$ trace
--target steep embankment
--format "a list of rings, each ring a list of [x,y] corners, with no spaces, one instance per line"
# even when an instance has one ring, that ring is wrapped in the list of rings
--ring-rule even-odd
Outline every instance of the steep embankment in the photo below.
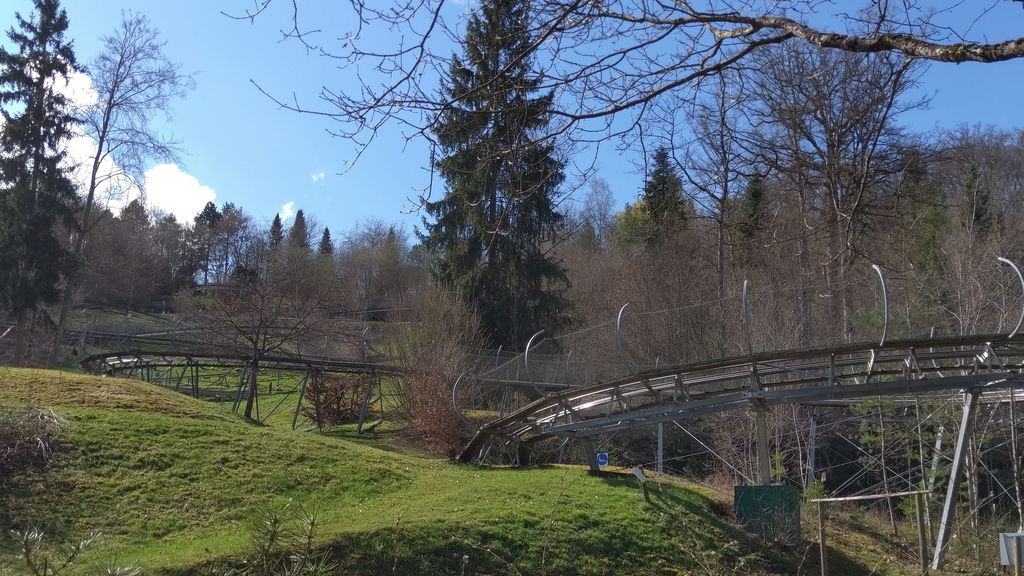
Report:
[[[217,407],[138,382],[43,371],[0,369],[0,405],[28,404],[52,408],[69,420],[58,459],[50,469],[0,480],[0,523],[17,529],[41,525],[53,541],[68,541],[98,530],[103,533],[76,563],[75,574],[89,573],[95,562],[133,563],[148,573],[211,573],[216,566],[236,562],[246,554],[254,525],[266,507],[317,505],[323,526],[322,537],[349,574],[739,574],[812,572],[817,555],[804,549],[783,551],[761,546],[714,513],[706,495],[668,482],[652,490],[652,502],[646,502],[632,478],[597,478],[572,468],[480,469],[441,460],[393,453],[344,439],[255,425]],[[18,565],[10,549],[0,552],[0,569]],[[858,573],[851,565],[844,573]]]

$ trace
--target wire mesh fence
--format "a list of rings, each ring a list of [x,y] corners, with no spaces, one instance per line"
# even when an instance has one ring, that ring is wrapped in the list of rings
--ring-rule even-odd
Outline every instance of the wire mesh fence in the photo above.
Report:
[[[556,335],[538,334],[523,353],[496,351],[482,361],[473,376],[477,390],[472,396],[496,409],[493,398],[502,396],[502,411],[506,410],[508,392],[495,393],[488,387],[513,387],[522,400],[530,400],[553,390],[590,385],[640,373],[646,370],[797,350],[827,350],[853,343],[877,343],[942,336],[976,334],[1008,334],[1016,325],[1024,305],[1020,283],[1012,271],[994,262],[977,264],[971,281],[954,294],[937,293],[917,276],[892,274],[866,266],[846,273],[843,280],[785,284],[779,279],[765,278],[761,287],[755,282],[735,283],[723,296],[690,304],[659,308],[624,304],[618,313],[604,321]]]

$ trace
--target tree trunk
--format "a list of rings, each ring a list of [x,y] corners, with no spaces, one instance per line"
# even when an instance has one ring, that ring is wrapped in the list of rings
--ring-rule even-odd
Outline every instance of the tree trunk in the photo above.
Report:
[[[257,392],[257,383],[258,361],[257,359],[253,359],[250,364],[248,377],[249,377],[248,395],[244,416],[251,419],[254,404],[256,400]]]

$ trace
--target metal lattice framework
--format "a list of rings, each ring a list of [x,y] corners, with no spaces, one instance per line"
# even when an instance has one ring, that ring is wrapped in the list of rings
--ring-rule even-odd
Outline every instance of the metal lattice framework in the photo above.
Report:
[[[754,294],[745,281],[741,295],[695,306],[643,314],[635,326],[661,336],[633,346],[625,326],[630,306],[624,304],[614,320],[565,336],[544,341],[542,332],[533,336],[522,355],[496,355],[495,360],[474,372],[463,374],[453,388],[453,403],[465,403],[465,397],[485,398],[502,416],[482,426],[460,456],[465,462],[485,462],[497,456],[518,463],[536,443],[553,437],[582,440],[591,470],[599,469],[590,438],[619,431],[732,410],[752,410],[756,419],[758,468],[761,483],[771,483],[766,414],[774,405],[826,403],[881,396],[912,401],[916,395],[941,392],[961,397],[964,406],[932,566],[940,568],[949,541],[951,523],[977,406],[984,401],[1014,401],[1024,385],[1024,336],[1018,336],[1024,320],[1024,279],[1014,262],[999,257],[999,263],[1011,267],[1020,286],[1015,299],[1019,315],[1003,305],[994,333],[934,337],[934,328],[916,334],[909,317],[900,330],[890,324],[890,286],[881,267],[872,266],[878,287],[876,301],[864,300],[865,286],[847,286],[842,293],[843,313],[858,301],[868,312],[856,327],[850,321],[834,322],[836,306],[810,321],[821,299],[807,298],[817,290],[800,288],[798,305],[785,307],[779,292]],[[752,321],[751,308],[768,312]],[[873,326],[878,330],[873,339],[864,328]]]
[[[250,358],[242,355],[222,354],[203,354],[199,352],[110,352],[89,356],[80,362],[85,371],[93,374],[140,379],[194,397],[213,397],[231,401],[236,412],[247,395],[250,381],[248,375]],[[260,417],[258,397],[275,395],[271,392],[251,391],[257,398],[257,420],[266,420],[280,408],[288,398],[294,398],[295,404],[291,427],[297,428],[308,385],[323,381],[326,374],[345,374],[366,376],[367,381],[361,402],[356,428],[357,432],[369,431],[383,420],[369,421],[370,406],[381,399],[381,377],[401,375],[403,371],[398,367],[378,361],[319,358],[306,358],[295,356],[269,356],[260,359],[260,371],[268,373],[294,373],[302,376],[289,389],[277,392],[280,400]]]
[[[574,387],[551,393],[482,427],[463,453],[463,460],[478,460],[494,442],[528,444],[554,436],[585,437],[672,420],[738,409],[755,408],[786,403],[807,403],[872,396],[910,395],[938,391],[971,388],[994,390],[1024,386],[1021,368],[1024,364],[1024,337],[1000,335],[890,341],[881,347],[876,343],[846,345],[826,351],[785,351],[652,369],[587,387]],[[557,384],[530,383],[540,388],[557,388]]]

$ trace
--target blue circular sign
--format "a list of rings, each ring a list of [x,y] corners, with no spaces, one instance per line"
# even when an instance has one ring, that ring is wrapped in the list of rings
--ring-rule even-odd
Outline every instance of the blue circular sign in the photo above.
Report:
[[[602,452],[597,454],[597,460],[598,466],[603,467],[608,465],[609,459],[607,453]]]

